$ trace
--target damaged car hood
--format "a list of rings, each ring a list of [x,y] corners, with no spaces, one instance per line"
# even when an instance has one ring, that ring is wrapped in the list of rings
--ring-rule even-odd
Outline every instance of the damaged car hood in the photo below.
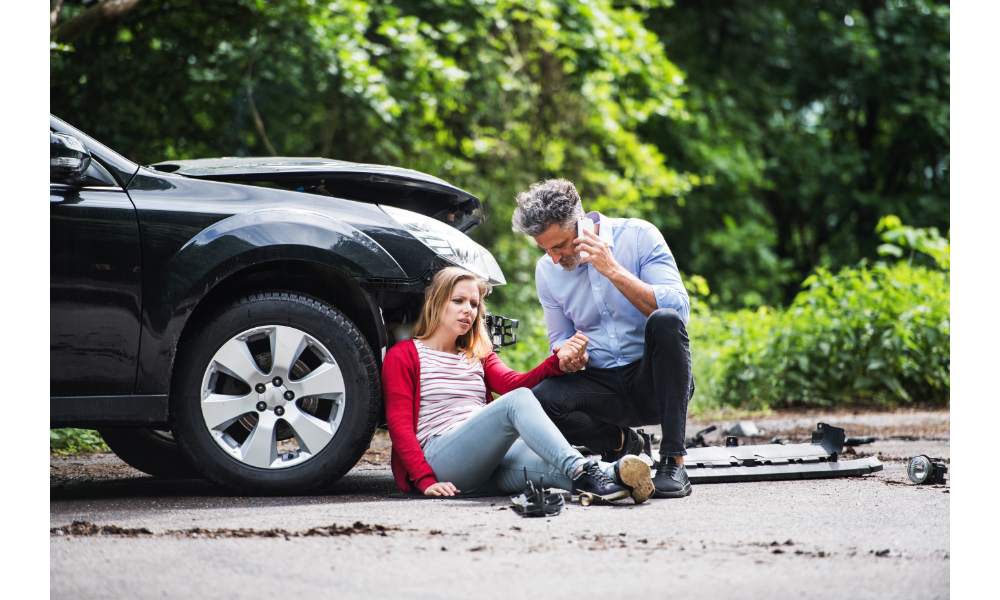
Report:
[[[316,158],[258,157],[228,158],[168,161],[150,165],[153,169],[192,178],[237,183],[264,185],[363,202],[388,205],[426,215],[451,225],[466,233],[484,220],[483,205],[477,197],[438,178],[418,171],[398,167]]]

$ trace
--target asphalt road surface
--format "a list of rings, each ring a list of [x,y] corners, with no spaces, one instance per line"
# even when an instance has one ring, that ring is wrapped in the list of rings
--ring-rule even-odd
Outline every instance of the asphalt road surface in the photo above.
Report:
[[[950,528],[950,486],[914,486],[906,477],[904,459],[923,453],[949,460],[950,414],[945,411],[905,411],[896,413],[786,414],[756,421],[766,434],[801,442],[818,420],[845,427],[848,435],[876,435],[880,440],[855,451],[882,458],[885,470],[865,477],[827,480],[697,485],[691,497],[609,507],[569,505],[555,518],[527,519],[511,511],[509,498],[411,500],[386,498],[395,488],[387,463],[388,442],[380,436],[362,462],[327,495],[281,498],[233,497],[203,481],[168,481],[140,475],[110,455],[52,457],[50,483],[50,590],[52,598],[318,598],[616,598],[620,597],[753,598],[949,598]],[[689,422],[688,434],[707,425]]]

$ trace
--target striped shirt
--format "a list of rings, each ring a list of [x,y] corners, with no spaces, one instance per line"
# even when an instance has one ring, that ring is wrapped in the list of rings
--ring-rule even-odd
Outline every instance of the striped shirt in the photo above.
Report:
[[[482,361],[470,364],[464,352],[456,355],[431,349],[418,340],[414,340],[420,363],[420,406],[416,434],[418,442],[422,446],[434,436],[443,434],[454,429],[471,416],[486,406],[486,390]]]

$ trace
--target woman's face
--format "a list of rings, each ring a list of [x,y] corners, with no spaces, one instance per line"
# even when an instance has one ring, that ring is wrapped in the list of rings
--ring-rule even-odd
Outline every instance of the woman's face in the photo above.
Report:
[[[443,328],[457,338],[470,330],[477,314],[480,301],[479,287],[474,280],[462,280],[455,285],[449,298],[442,312],[439,328]]]

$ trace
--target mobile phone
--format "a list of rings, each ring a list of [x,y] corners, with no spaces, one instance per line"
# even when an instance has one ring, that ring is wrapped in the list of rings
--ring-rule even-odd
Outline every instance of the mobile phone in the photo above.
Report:
[[[586,237],[583,231],[588,231],[592,233],[595,231],[595,225],[594,221],[586,217],[580,217],[577,222],[578,238],[582,238]],[[581,251],[580,256],[583,258],[589,257],[589,253]]]

